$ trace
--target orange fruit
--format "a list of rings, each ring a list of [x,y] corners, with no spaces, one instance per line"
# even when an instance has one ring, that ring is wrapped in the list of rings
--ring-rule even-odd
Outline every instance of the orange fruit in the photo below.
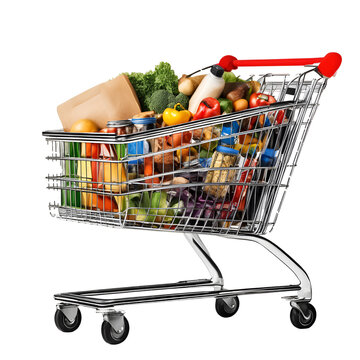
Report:
[[[99,129],[96,123],[93,121],[89,119],[80,119],[73,123],[73,124],[71,127],[70,132],[97,132]]]

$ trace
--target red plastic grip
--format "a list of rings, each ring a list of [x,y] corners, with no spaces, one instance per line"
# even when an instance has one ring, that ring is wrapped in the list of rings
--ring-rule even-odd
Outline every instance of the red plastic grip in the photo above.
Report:
[[[233,56],[229,55],[225,56],[220,60],[219,65],[224,68],[225,71],[229,71],[237,69],[237,67],[243,67],[250,66],[248,67],[259,66],[296,66],[311,65],[319,63],[317,69],[320,74],[326,77],[332,77],[340,66],[342,59],[340,54],[334,52],[328,53],[325,57],[311,58],[282,59],[274,59],[252,60],[238,60]]]
[[[340,66],[342,61],[342,58],[340,54],[334,52],[330,52],[332,53],[329,53],[323,58],[318,66],[318,71],[324,76],[329,78],[333,76],[336,72]]]

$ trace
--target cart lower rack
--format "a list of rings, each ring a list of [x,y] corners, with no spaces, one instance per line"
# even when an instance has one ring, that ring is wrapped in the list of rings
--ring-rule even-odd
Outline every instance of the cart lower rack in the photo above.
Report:
[[[182,232],[210,273],[210,278],[171,283],[62,293],[54,296],[58,302],[55,322],[60,331],[71,332],[79,327],[81,320],[80,306],[92,307],[103,314],[102,335],[105,341],[111,344],[120,344],[129,334],[129,324],[119,307],[139,303],[214,297],[216,310],[220,316],[229,317],[238,312],[240,295],[282,292],[290,292],[291,321],[297,328],[309,328],[315,322],[316,312],[310,301],[312,297],[310,281],[305,271],[285,252],[263,236],[275,225],[291,176],[296,165],[310,124],[314,116],[327,81],[339,67],[341,59],[338,54],[331,53],[323,58],[249,61],[232,61],[230,70],[239,66],[288,65],[308,65],[321,62],[291,80],[287,74],[266,74],[259,77],[261,92],[275,97],[279,101],[270,105],[168,127],[162,127],[139,133],[120,135],[113,133],[66,133],[62,131],[47,131],[43,133],[51,147],[51,153],[48,157],[55,169],[47,176],[49,189],[57,190],[60,198],[48,205],[52,214],[63,219],[114,227],[173,232]],[[299,280],[299,284],[241,289],[225,289],[222,275],[200,238],[200,234],[211,234],[229,238],[256,242],[265,248],[287,266]]]

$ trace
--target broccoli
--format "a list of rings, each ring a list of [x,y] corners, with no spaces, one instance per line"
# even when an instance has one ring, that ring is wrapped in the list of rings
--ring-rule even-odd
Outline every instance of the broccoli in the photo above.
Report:
[[[182,93],[180,93],[176,96],[175,101],[176,103],[180,103],[185,109],[188,109],[189,103],[189,97],[186,95]]]
[[[167,107],[170,108],[174,108],[176,104],[176,102],[172,102],[170,103],[169,103]]]
[[[175,97],[173,94],[166,90],[158,90],[154,92],[153,92],[151,96],[147,99],[147,102],[149,109],[154,111],[159,114],[164,112],[163,111],[170,106],[168,105],[175,102]]]

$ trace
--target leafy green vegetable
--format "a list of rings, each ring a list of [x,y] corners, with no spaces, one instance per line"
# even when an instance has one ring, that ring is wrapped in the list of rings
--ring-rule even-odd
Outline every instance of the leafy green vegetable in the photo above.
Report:
[[[233,72],[224,72],[223,76],[223,80],[224,79],[226,83],[233,82],[245,82],[245,81],[236,76]]]
[[[219,98],[218,100],[220,104],[221,112],[222,113],[231,113],[233,110],[233,104],[231,100],[224,98]]]
[[[226,82],[236,82],[237,80],[237,79],[236,75],[232,72],[224,72],[223,77],[223,78],[225,81]]]
[[[145,73],[131,72],[133,73],[125,73],[128,77],[138,97],[141,107],[142,111],[146,111],[150,110],[149,105],[150,98],[153,93],[157,90],[167,90],[175,96],[179,93],[178,90],[178,78],[174,72],[171,68],[170,64],[165,62],[160,62],[160,64],[156,66],[154,71],[149,71]]]
[[[136,93],[140,103],[141,107],[143,111],[149,110],[148,109],[145,103],[146,96],[152,91],[154,84],[154,77],[152,72],[145,73],[147,74],[132,72],[134,73],[126,73]]]
[[[160,64],[156,66],[155,65],[154,77],[155,75],[154,90],[166,89],[174,95],[176,95],[179,93],[178,88],[178,78],[175,73],[171,68],[170,64],[166,62],[160,62]]]
[[[150,207],[150,199],[149,192],[143,192],[142,194],[138,193],[134,194],[130,194],[128,197],[128,213],[131,215],[135,215],[135,217],[136,221],[140,221],[153,222],[155,218],[155,217],[151,212],[149,209]]]
[[[167,194],[165,191],[157,191],[152,193],[151,203],[152,211],[156,212],[156,214],[161,216],[166,215],[167,211],[168,211]]]
[[[213,154],[213,152],[206,149],[201,149],[200,154],[200,158],[211,158]]]
[[[175,96],[167,90],[161,89],[163,90],[157,90],[153,92],[147,103],[150,110],[152,110],[159,114],[162,113],[168,107],[175,102]]]

